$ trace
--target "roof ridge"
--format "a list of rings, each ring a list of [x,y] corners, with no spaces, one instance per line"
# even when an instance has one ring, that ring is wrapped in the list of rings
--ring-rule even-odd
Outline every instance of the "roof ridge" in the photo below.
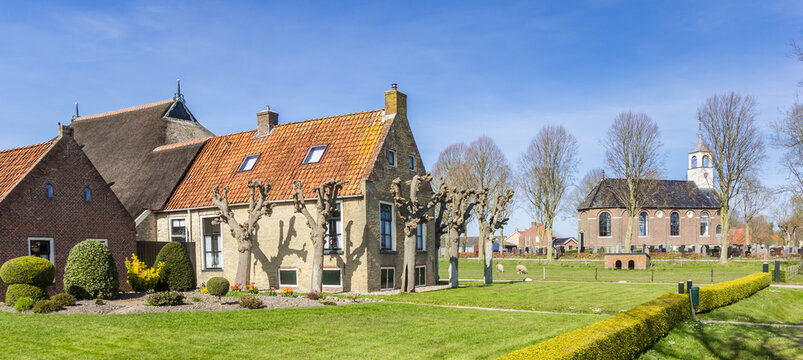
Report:
[[[184,146],[193,145],[204,142],[214,137],[212,136],[208,136],[202,138],[190,140],[182,142],[162,145],[157,147],[152,150],[152,152],[156,152],[161,151],[178,148]]]
[[[9,152],[13,151],[17,151],[25,149],[54,143],[58,139],[53,139],[48,141],[41,143],[30,145],[20,147],[1,150],[0,149],[0,154]]]
[[[175,101],[173,98],[164,100],[143,105],[140,105],[117,110],[103,113],[86,116],[80,116],[74,119],[77,121],[81,120],[85,120],[103,117],[139,110],[149,108],[174,102]]]
[[[314,121],[323,120],[339,117],[355,115],[360,114],[371,113],[381,111],[384,109],[375,109],[377,110],[372,110],[356,112],[352,113],[335,115],[325,117],[321,117],[312,119],[308,119],[295,122],[281,123],[275,126],[280,127]],[[215,137],[223,137],[235,135],[239,135],[244,133],[253,132],[257,131],[257,129],[252,129],[250,130],[246,130],[233,133],[226,134],[214,136]]]

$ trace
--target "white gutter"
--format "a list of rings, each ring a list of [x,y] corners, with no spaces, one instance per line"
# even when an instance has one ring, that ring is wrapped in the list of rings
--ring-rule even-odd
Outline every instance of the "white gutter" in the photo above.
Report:
[[[157,210],[162,213],[175,212],[186,212],[199,210],[212,209],[218,209],[214,206],[208,206],[194,207],[188,208],[184,208],[165,210]],[[364,195],[350,195],[346,196],[338,196],[338,199],[355,199],[364,198]],[[295,201],[289,198],[288,200],[278,200],[269,201],[267,202],[275,204],[286,203],[291,203]],[[232,207],[241,206],[246,206],[250,204],[247,202],[242,202],[240,203],[228,204]],[[313,197],[309,198],[304,198],[305,202],[310,201],[316,201],[318,197]]]

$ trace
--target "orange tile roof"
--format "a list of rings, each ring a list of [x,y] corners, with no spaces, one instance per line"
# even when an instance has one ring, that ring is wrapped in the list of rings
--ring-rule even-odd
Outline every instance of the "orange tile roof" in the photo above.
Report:
[[[358,195],[361,190],[361,181],[369,175],[376,160],[377,148],[393,120],[382,120],[384,110],[363,112],[277,125],[269,136],[255,139],[256,130],[214,137],[208,140],[166,205],[164,209],[178,209],[211,206],[210,196],[214,185],[230,186],[229,203],[247,203],[249,191],[246,184],[248,180],[261,180],[272,185],[269,200],[291,199],[292,194],[292,181],[299,178],[304,184],[305,196],[312,197],[311,188],[331,178],[338,178],[348,180],[340,195]],[[326,151],[318,163],[302,164],[310,146],[327,145]],[[261,154],[251,171],[237,172],[245,156]]]
[[[50,141],[45,143],[1,151],[0,152],[0,201],[2,201],[11,191],[17,183],[21,180],[49,149],[51,149],[55,141]]]
[[[152,103],[138,106],[131,107],[109,112],[87,116],[80,116],[74,120],[84,120],[97,118],[115,115],[127,112],[139,110],[158,106],[163,105],[167,103],[171,103],[175,100],[171,99],[161,101]]]

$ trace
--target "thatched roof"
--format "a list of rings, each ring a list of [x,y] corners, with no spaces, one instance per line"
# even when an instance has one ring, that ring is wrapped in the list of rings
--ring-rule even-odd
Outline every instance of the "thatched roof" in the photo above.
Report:
[[[159,209],[164,204],[202,145],[201,143],[180,147],[168,152],[153,152],[157,147],[205,138],[214,135],[198,123],[185,104],[182,98],[162,101],[107,113],[77,118],[71,125],[74,130],[74,137],[106,181],[113,184],[111,188],[133,217],[146,209]]]
[[[720,207],[716,195],[710,190],[701,189],[692,181],[668,180],[655,180],[653,195],[646,200],[644,208],[703,209],[716,209]],[[603,179],[587,196],[577,210],[617,208],[624,208],[623,203],[617,198],[615,189],[626,189],[625,179]]]

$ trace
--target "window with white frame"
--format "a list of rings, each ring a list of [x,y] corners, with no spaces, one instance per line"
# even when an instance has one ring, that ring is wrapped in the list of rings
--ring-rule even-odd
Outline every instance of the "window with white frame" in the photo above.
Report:
[[[322,286],[333,287],[341,287],[342,283],[341,268],[325,268],[321,271],[323,272],[322,281]]]
[[[279,269],[279,285],[283,287],[288,286],[298,286],[298,269],[294,268],[288,268],[284,269]]]
[[[415,170],[415,156],[411,155],[408,158],[408,166],[410,170]]]
[[[416,250],[419,251],[425,251],[426,249],[426,224],[418,224],[416,234]]]
[[[332,252],[337,252],[341,251],[343,247],[342,240],[343,229],[342,224],[342,203],[338,202],[336,205],[336,209],[328,219],[327,234],[326,240],[324,246],[325,251]]]
[[[261,154],[253,154],[245,157],[239,168],[238,167],[238,172],[240,172],[249,171],[253,169],[260,155]]]
[[[91,238],[86,240],[91,240],[100,242],[107,246],[108,248],[108,240],[106,239],[95,238]]]
[[[382,267],[380,273],[380,290],[389,290],[395,288],[395,268],[391,267]]]
[[[318,163],[321,159],[325,151],[326,147],[325,145],[321,145],[317,146],[314,146],[309,149],[304,159],[303,163],[305,164],[314,163]]]
[[[388,150],[387,157],[388,155],[388,164],[393,167],[396,167],[396,154],[394,150]]]
[[[222,252],[221,225],[219,222],[216,226],[213,221],[218,217],[207,217],[202,219],[202,234],[204,242],[204,265],[205,269],[222,269]]]
[[[390,251],[394,250],[394,221],[393,206],[392,204],[380,202],[380,251]]]
[[[700,217],[700,235],[703,236],[708,236],[709,234],[709,216],[707,212],[703,212]]]
[[[425,286],[426,284],[426,267],[425,265],[415,266],[415,286]]]
[[[170,220],[170,241],[179,242],[186,242],[187,235],[186,232],[186,218],[174,218]]]
[[[639,236],[640,236],[644,237],[648,235],[648,216],[647,212],[641,212],[639,216]]]
[[[54,263],[54,240],[51,238],[28,238],[28,244],[29,256],[34,256],[46,259],[53,263]]]

